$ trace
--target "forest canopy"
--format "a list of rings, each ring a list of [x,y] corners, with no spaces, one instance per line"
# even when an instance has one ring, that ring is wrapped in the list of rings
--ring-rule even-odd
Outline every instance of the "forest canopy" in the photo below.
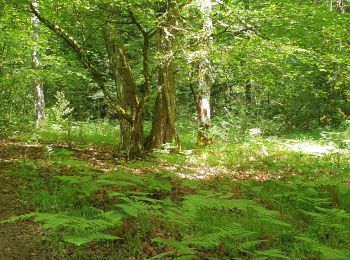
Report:
[[[0,75],[1,120],[7,124],[31,121],[35,113],[38,128],[47,113],[47,120],[54,120],[53,113],[58,93],[64,93],[72,109],[70,116],[77,121],[101,119],[119,119],[121,132],[120,140],[122,148],[136,154],[179,139],[176,128],[179,120],[198,121],[198,143],[210,143],[212,135],[209,125],[222,120],[228,121],[242,130],[257,127],[270,134],[284,133],[296,130],[308,130],[322,126],[339,126],[349,115],[349,21],[347,1],[304,1],[298,4],[294,1],[101,1],[47,1],[35,1],[5,1],[1,4]],[[29,54],[36,48],[38,64],[33,66],[33,57]],[[33,91],[33,81],[40,81],[40,91]],[[151,123],[151,130],[144,133],[144,120]],[[34,100],[37,112],[33,111]]]

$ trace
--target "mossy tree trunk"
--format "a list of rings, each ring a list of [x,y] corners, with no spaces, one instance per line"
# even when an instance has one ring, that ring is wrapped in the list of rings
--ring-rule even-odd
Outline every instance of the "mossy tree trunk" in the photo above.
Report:
[[[143,126],[142,113],[137,113],[140,104],[137,93],[137,87],[127,56],[121,43],[116,39],[112,39],[110,32],[111,28],[104,28],[104,38],[110,61],[110,67],[112,72],[112,76],[115,81],[118,105],[131,115],[133,115],[133,119],[130,121],[122,117],[120,119],[120,149],[126,153],[128,157],[140,156],[144,151],[144,131]]]
[[[171,143],[175,138],[178,148],[180,148],[180,144],[175,125],[176,113],[176,89],[175,76],[174,51],[174,47],[176,36],[176,25],[179,13],[176,8],[177,4],[176,1],[168,1],[168,9],[164,11],[168,12],[168,18],[159,32],[159,41],[160,63],[158,73],[158,93],[157,95],[151,132],[147,140],[147,144],[146,145],[148,149],[153,149],[167,143]]]

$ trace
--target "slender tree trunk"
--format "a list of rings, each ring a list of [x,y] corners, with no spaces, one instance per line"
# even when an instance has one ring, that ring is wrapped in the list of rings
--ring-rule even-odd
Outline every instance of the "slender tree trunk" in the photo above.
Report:
[[[156,100],[155,111],[152,125],[152,129],[147,141],[146,145],[148,149],[153,149],[158,147],[163,144],[170,143],[175,139],[179,150],[180,148],[180,142],[177,133],[175,124],[176,114],[176,92],[175,73],[175,69],[173,53],[173,49],[175,41],[176,33],[175,27],[178,13],[174,11],[173,15],[168,15],[168,21],[160,31],[159,37],[160,39],[159,49],[160,47],[161,61],[159,67],[158,83],[159,87],[158,94]],[[171,6],[168,12],[172,12],[176,1],[169,1],[170,6]]]
[[[245,91],[246,107],[247,111],[249,111],[251,107],[252,101],[252,83],[250,80],[246,82],[245,87]]]
[[[35,127],[39,129],[41,125],[45,118],[45,110],[44,112],[45,105],[44,94],[42,82],[40,78],[37,75],[34,81],[34,97],[35,123]],[[39,28],[40,24],[39,20],[36,15],[33,14],[31,18],[32,26],[33,30],[32,37],[34,44],[32,48],[32,70],[39,70],[40,63],[39,62],[38,42],[39,40]],[[32,1],[32,5],[36,10],[38,12],[39,5],[39,1]]]
[[[198,90],[197,111],[198,125],[199,123],[198,137],[197,141],[199,145],[207,145],[211,142],[210,131],[209,133],[211,115],[210,104],[211,78],[211,65],[209,57],[212,43],[212,35],[213,27],[212,20],[211,16],[212,6],[211,0],[201,0],[200,5],[200,9],[202,14],[203,20],[203,26],[200,38],[201,59],[199,63],[198,74]]]

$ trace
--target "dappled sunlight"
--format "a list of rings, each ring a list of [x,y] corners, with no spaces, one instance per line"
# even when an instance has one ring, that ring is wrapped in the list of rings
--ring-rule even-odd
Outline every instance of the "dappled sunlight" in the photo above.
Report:
[[[291,144],[286,144],[287,148],[291,150],[291,151],[298,152],[305,154],[313,155],[318,156],[322,156],[332,154],[336,154],[342,151],[339,149],[332,144],[325,144],[325,145],[309,142],[311,141],[306,141],[300,142],[302,141]]]

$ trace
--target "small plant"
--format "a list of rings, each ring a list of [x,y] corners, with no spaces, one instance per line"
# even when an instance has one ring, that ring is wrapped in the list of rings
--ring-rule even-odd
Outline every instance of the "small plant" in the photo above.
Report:
[[[73,107],[70,107],[70,103],[67,99],[64,92],[62,91],[57,91],[56,96],[55,94],[56,101],[55,105],[49,110],[49,117],[52,123],[53,123],[53,127],[57,130],[59,130],[63,127],[67,134],[67,138],[69,143],[69,145],[71,145],[72,135],[71,137],[72,129],[72,113],[74,109]]]
[[[70,116],[74,109],[70,107],[70,103],[66,98],[65,93],[62,91],[57,91],[56,96],[55,94],[56,101],[55,105],[50,109],[50,115],[53,120],[57,122],[61,122],[61,121],[66,119]]]

